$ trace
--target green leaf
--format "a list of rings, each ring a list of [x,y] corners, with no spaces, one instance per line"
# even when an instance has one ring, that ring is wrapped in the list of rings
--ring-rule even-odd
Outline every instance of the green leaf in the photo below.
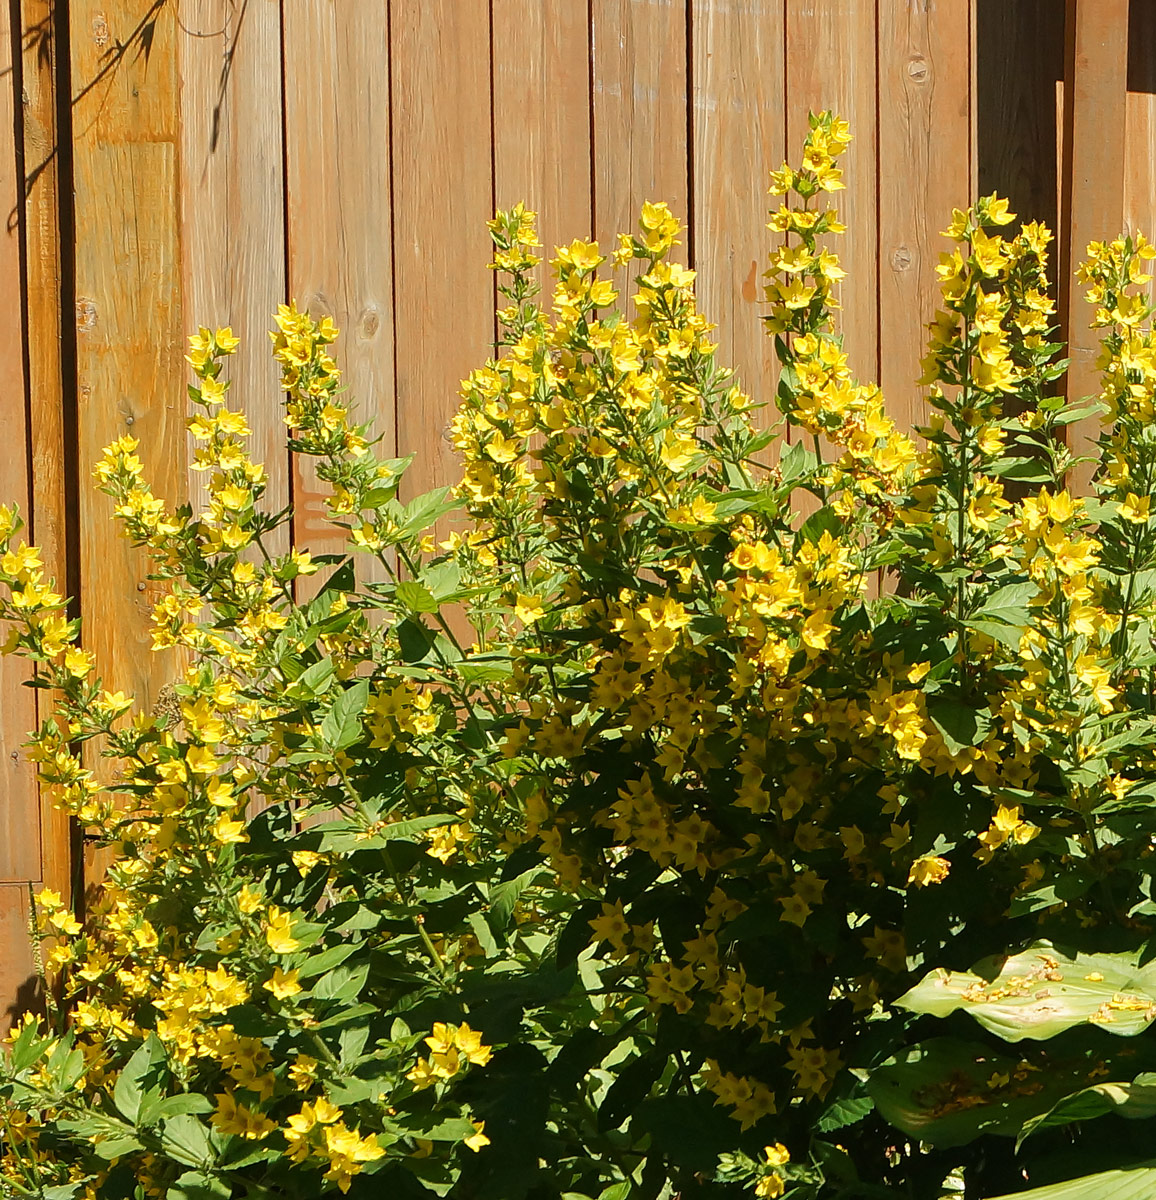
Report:
[[[818,1119],[816,1127],[819,1132],[830,1132],[853,1124],[864,1118],[875,1107],[874,1102],[869,1096],[852,1096],[832,1102]]]
[[[21,1027],[19,1034],[10,1051],[10,1064],[12,1072],[18,1074],[32,1066],[40,1059],[51,1044],[51,1039],[41,1036],[38,1024],[29,1022]]]
[[[825,532],[837,538],[845,528],[845,522],[829,507],[824,507],[819,509],[806,520],[799,530],[796,540],[796,545],[801,545],[805,542],[818,543]]]
[[[990,712],[958,701],[937,698],[928,703],[928,712],[933,722],[939,730],[949,751],[957,755],[961,750],[975,746],[983,742],[991,722]]]
[[[458,665],[457,670],[464,682],[471,685],[508,679],[512,674],[512,663],[509,655],[505,654],[490,653],[473,655],[465,659]]]
[[[814,451],[806,446],[801,440],[783,450],[780,456],[780,471],[784,483],[789,483],[806,476],[812,475],[817,468],[818,460]]]
[[[989,1200],[1151,1200],[1156,1194],[1156,1166],[1144,1164],[1132,1168],[1103,1172],[1048,1186],[989,1198]]]
[[[308,696],[319,696],[327,690],[333,680],[335,673],[335,667],[331,659],[327,657],[309,667],[301,674],[293,688],[294,693],[299,691]]]
[[[369,970],[369,963],[365,962],[354,966],[344,964],[326,973],[312,989],[313,996],[319,1000],[352,1000],[358,996],[365,984]]]
[[[1019,1056],[1001,1053],[982,1043],[944,1037],[930,1039],[898,1052],[892,1059],[869,1073],[866,1088],[883,1118],[910,1136],[942,1148],[966,1144],[984,1135],[1017,1136],[1027,1121],[1048,1111],[1053,1105],[1087,1081],[1087,1073],[1096,1063],[1086,1054],[1060,1065],[1054,1064],[1045,1071],[1024,1067]]]
[[[165,1051],[159,1039],[153,1034],[136,1050],[120,1073],[113,1090],[113,1101],[120,1114],[129,1122],[136,1123],[139,1113],[146,1080],[156,1065],[165,1060]]]
[[[1014,956],[984,959],[967,973],[935,969],[895,1003],[908,1011],[944,1017],[960,1009],[1007,1042],[1017,1042],[1026,1037],[1042,1041],[1073,1027],[1091,1024],[1119,1036],[1133,1036],[1146,1030],[1156,1016],[1156,966],[1139,967],[1139,952],[1112,954],[1077,954],[1073,958],[1046,942],[1036,943]]]
[[[1131,1082],[1108,1082],[1094,1085],[1064,1097],[1046,1112],[1026,1122],[1018,1140],[1017,1146],[1030,1135],[1043,1129],[1096,1118],[1112,1112],[1129,1119],[1144,1119],[1156,1115],[1156,1073],[1142,1073]]]
[[[341,692],[323,720],[320,731],[322,739],[329,748],[336,750],[344,749],[358,741],[362,733],[362,717],[369,695],[369,680],[359,679]]]
[[[143,1144],[133,1136],[102,1137],[94,1141],[92,1149],[97,1156],[107,1161],[111,1161],[124,1155],[144,1150]]]
[[[491,889],[489,899],[489,915],[491,927],[498,933],[507,931],[512,921],[513,913],[519,898],[541,873],[542,868],[536,865],[512,880],[497,884]]]
[[[163,1148],[176,1161],[191,1167],[209,1166],[215,1160],[208,1129],[192,1114],[179,1114],[163,1122],[161,1137]]]
[[[166,1194],[166,1200],[228,1200],[232,1195],[232,1188],[227,1182],[201,1172],[190,1171],[183,1174],[171,1185]]]
[[[422,533],[443,515],[457,510],[460,506],[458,501],[450,496],[451,489],[446,487],[433,490],[417,497],[406,506],[399,522],[403,537],[415,536]]]
[[[425,585],[419,582],[407,580],[398,584],[395,590],[395,595],[398,602],[411,611],[417,613],[432,613],[438,610],[439,602]]]
[[[161,1120],[167,1120],[180,1115],[195,1114],[206,1114],[213,1111],[215,1106],[207,1096],[197,1093],[188,1093],[165,1098],[151,1106],[147,1115],[142,1111],[142,1124],[152,1124]]]
[[[403,661],[413,664],[421,661],[428,655],[436,640],[436,635],[416,618],[408,618],[398,626],[396,632]]]
[[[389,823],[376,829],[372,835],[367,836],[363,825],[347,821],[332,821],[320,827],[320,846],[322,850],[349,853],[359,850],[382,848],[390,842],[415,840],[415,836],[432,829],[459,821],[461,817],[448,814],[431,814],[406,820]]]
[[[299,979],[303,980],[317,976],[334,969],[354,952],[359,946],[354,943],[343,943],[312,955],[306,959],[303,965],[299,968]]]
[[[598,1116],[598,1129],[604,1132],[619,1128],[629,1115],[634,1112],[661,1076],[668,1063],[668,1057],[656,1051],[652,1051],[627,1063],[608,1090],[599,1107]]]

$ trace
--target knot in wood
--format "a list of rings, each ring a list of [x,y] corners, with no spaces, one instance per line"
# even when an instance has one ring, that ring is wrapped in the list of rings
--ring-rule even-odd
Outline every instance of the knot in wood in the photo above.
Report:
[[[907,69],[909,75],[912,80],[918,83],[925,82],[930,75],[929,66],[926,59],[922,57],[915,57],[909,61]]]
[[[94,301],[84,297],[77,297],[75,304],[77,330],[83,332],[89,331],[95,327],[97,316],[97,309]]]
[[[380,326],[380,317],[376,308],[370,306],[361,313],[359,320],[360,336],[365,340],[371,339],[378,333]]]
[[[911,268],[913,261],[913,257],[909,248],[905,245],[900,245],[893,252],[890,259],[892,268],[897,271],[905,271]]]

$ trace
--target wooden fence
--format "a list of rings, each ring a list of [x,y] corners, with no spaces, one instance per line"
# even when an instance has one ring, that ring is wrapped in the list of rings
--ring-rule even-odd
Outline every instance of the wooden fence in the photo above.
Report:
[[[881,381],[897,418],[918,415],[917,346],[935,307],[934,266],[950,207],[997,188],[1024,215],[1060,228],[1060,279],[1070,276],[1071,247],[1129,226],[1156,227],[1155,0],[776,0],[9,0],[0,7],[0,192],[8,219],[0,244],[1,498],[19,502],[48,566],[76,600],[107,683],[150,701],[165,682],[149,653],[145,618],[153,602],[144,562],[116,534],[107,500],[90,487],[89,469],[106,443],[124,432],[139,438],[158,493],[173,502],[187,489],[183,340],[198,324],[231,324],[244,340],[231,375],[270,475],[272,503],[294,500],[297,544],[325,548],[315,478],[289,463],[265,332],[272,308],[288,297],[337,317],[347,383],[390,447],[417,452],[411,489],[451,480],[454,466],[445,435],[459,380],[486,356],[494,330],[486,218],[522,197],[539,212],[546,243],[630,229],[643,199],[666,199],[687,221],[684,252],[698,272],[701,306],[719,326],[720,351],[755,393],[771,394],[776,372],[758,321],[768,171],[799,151],[809,110],[832,106],[850,119],[856,139],[847,157],[844,311],[847,347],[859,376]],[[35,992],[25,930],[29,881],[75,891],[84,865],[66,823],[40,800],[20,744],[38,714],[21,665],[0,664],[0,1020]],[[1075,337],[1076,384],[1090,391],[1089,341]]]

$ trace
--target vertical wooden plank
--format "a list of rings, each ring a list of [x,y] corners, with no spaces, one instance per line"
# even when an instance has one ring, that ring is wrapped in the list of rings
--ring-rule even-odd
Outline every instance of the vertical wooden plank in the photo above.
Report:
[[[18,106],[16,87],[21,73],[19,63],[13,61],[13,32],[10,22],[11,8],[0,8],[0,210],[9,216],[0,232],[0,294],[10,299],[0,312],[0,369],[7,384],[0,405],[0,436],[8,452],[0,457],[0,502],[17,505],[27,518],[30,506],[28,421],[23,336],[21,246],[22,182],[16,137]],[[36,719],[33,692],[22,686],[30,673],[26,662],[8,657],[0,660],[0,882],[37,878],[40,870],[40,834],[39,807],[34,777],[20,748]]]
[[[690,164],[688,140],[687,9],[682,0],[592,0],[594,143],[595,176],[594,183],[595,235],[607,254],[614,248],[617,232],[635,232],[642,203],[646,201],[666,201],[675,215],[693,230],[694,220],[690,208]],[[692,249],[685,233],[676,260],[690,262]]]
[[[878,379],[878,290],[876,0],[787,0],[787,139],[789,160],[798,160],[807,130],[808,111],[834,110],[849,121],[854,140],[842,160],[846,189],[832,195],[848,231],[834,245],[848,274],[841,287],[841,325],[852,371],[864,382]]]
[[[1089,314],[1081,288],[1074,285],[1073,274],[1090,241],[1116,238],[1122,231],[1124,216],[1124,178],[1128,20],[1128,0],[1068,0],[1066,15],[1067,52],[1064,97],[1064,171],[1061,203],[1060,314],[1066,321],[1070,360],[1067,385],[1069,397],[1076,400],[1100,393],[1096,363],[1099,351],[1099,335],[1088,327]],[[1099,430],[1098,418],[1071,427],[1071,446],[1077,454],[1089,453]],[[1083,491],[1089,474],[1086,467],[1074,481]]]
[[[28,365],[29,421],[32,469],[31,536],[42,552],[46,573],[55,578],[61,591],[75,597],[75,387],[71,337],[66,339],[61,316],[65,293],[62,276],[62,211],[59,180],[71,161],[62,162],[57,113],[59,99],[57,81],[60,34],[67,19],[54,0],[23,0],[21,8],[24,198],[26,352]],[[69,897],[73,869],[70,820],[51,802],[47,788],[40,797],[40,861],[37,879]],[[36,690],[36,722],[48,717],[54,698],[49,692]]]
[[[548,259],[557,245],[592,236],[590,69],[588,13],[585,5],[568,0],[505,0],[493,6],[493,141],[495,208],[506,209],[521,201],[538,213],[543,257]]]
[[[137,437],[153,492],[171,506],[184,496],[187,482],[179,221],[179,107],[175,11],[162,0],[75,0],[70,8],[74,138],[76,243],[75,254],[82,597],[86,645],[94,651],[107,686],[133,693],[146,705],[155,700],[167,664],[150,654],[148,567],[144,554],[130,548],[113,519],[111,501],[94,490],[87,474],[106,443],[125,433]]]
[[[4,1035],[23,1012],[35,1008],[40,992],[39,981],[35,971],[28,919],[28,889],[26,884],[0,884],[0,1036]]]
[[[335,352],[359,420],[372,419],[386,456],[394,454],[395,437],[390,185],[389,6],[386,0],[297,0],[283,5],[284,23],[288,292],[315,316],[332,315],[342,333]],[[342,552],[345,539],[327,523],[324,502],[329,488],[317,480],[311,461],[294,458],[294,543],[315,553]],[[442,152],[428,145],[417,153],[422,164]],[[441,86],[442,80],[430,78],[428,87]]]
[[[491,252],[486,222],[493,210],[492,184],[489,5],[483,0],[428,0],[421,4],[395,5],[391,14],[394,237],[394,284],[398,452],[417,454],[406,480],[405,495],[456,482],[461,470],[446,432],[457,406],[459,382],[491,352],[493,332],[492,283],[487,266]]]
[[[232,405],[245,408],[252,431],[249,446],[254,460],[265,464],[269,479],[265,505],[276,512],[289,501],[288,462],[277,372],[266,335],[274,309],[285,299],[280,0],[180,0],[178,39],[182,141],[181,162],[182,310],[186,327],[231,325],[242,342],[227,367]],[[205,502],[207,481],[203,472],[190,471],[190,493],[197,508]],[[287,531],[279,531],[266,548],[279,553],[288,548]]]
[[[879,0],[879,370],[889,412],[903,430],[923,421],[923,404],[917,384],[929,324],[941,302],[934,269],[946,243],[939,233],[949,222],[952,206],[965,207],[971,191],[971,66],[969,58],[971,5],[953,0],[930,0],[913,6],[900,0]]]
[[[784,139],[785,78],[783,0],[694,0],[691,23],[693,80],[694,242],[698,272],[697,291],[701,310],[716,326],[717,362],[734,368],[739,384],[757,401],[769,405],[762,419],[772,422],[779,367],[759,316],[763,309],[763,277],[771,237],[766,228],[769,170],[777,169],[787,155]]]
[[[976,0],[976,153],[979,194],[1000,193],[1023,222],[1041,220],[1058,233],[1059,210],[1057,145],[1060,135],[1056,95],[1064,70],[1064,6],[1053,0]]]

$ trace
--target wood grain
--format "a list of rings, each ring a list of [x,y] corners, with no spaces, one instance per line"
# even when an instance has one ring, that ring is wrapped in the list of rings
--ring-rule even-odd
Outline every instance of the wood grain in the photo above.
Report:
[[[595,235],[606,253],[613,249],[617,232],[636,232],[639,212],[644,201],[665,201],[677,217],[694,229],[689,177],[687,43],[686,6],[675,0],[592,0],[594,171]],[[683,235],[684,246],[672,256],[679,261],[693,263],[693,248]]]
[[[1067,383],[1068,397],[1075,400],[1099,393],[1100,385],[1096,362],[1099,351],[1098,332],[1088,329],[1088,309],[1081,289],[1074,284],[1073,273],[1089,242],[1119,237],[1124,224],[1124,182],[1128,0],[1068,0],[1066,15],[1067,54],[1064,96],[1064,169],[1061,203],[1060,312],[1066,326],[1070,364]],[[1089,454],[1099,431],[1098,417],[1070,427],[1070,444],[1076,454]],[[1074,486],[1086,491],[1091,469],[1086,466],[1075,473]]]
[[[398,452],[417,456],[406,478],[404,492],[409,497],[456,480],[461,470],[447,435],[448,423],[457,407],[460,381],[493,351],[493,283],[487,267],[491,251],[486,222],[493,212],[490,110],[489,6],[482,0],[429,0],[422,4],[395,6],[392,15],[392,73],[395,345]]]
[[[156,0],[78,0],[70,6],[73,96],[76,239],[76,296],[82,607],[85,643],[95,654],[107,687],[125,690],[149,706],[165,682],[165,664],[150,653],[149,616],[154,599],[145,556],[130,547],[112,518],[112,501],[93,490],[88,474],[107,442],[126,433],[138,438],[153,492],[173,506],[186,492],[184,325],[181,307],[179,172],[180,131],[175,12]]]
[[[230,403],[245,410],[252,433],[249,445],[254,460],[265,464],[268,476],[265,506],[276,512],[289,502],[288,458],[277,370],[268,350],[272,311],[285,299],[284,219],[281,72],[281,6],[278,0],[181,0],[177,39],[180,74],[181,133],[180,222],[182,242],[182,312],[188,334],[201,325],[213,328],[230,324],[242,341],[225,369],[231,382]],[[205,503],[207,481],[203,472],[190,471],[190,495],[197,510]],[[288,530],[280,530],[266,544],[271,553],[288,549]]]
[[[778,364],[760,318],[770,236],[766,228],[767,210],[772,204],[767,192],[770,170],[778,168],[786,156],[785,125],[784,0],[695,0],[692,12],[694,212],[694,236],[699,307],[716,326],[717,362],[734,368],[739,383],[763,408],[760,419],[768,424],[779,418],[773,399],[778,381]]]
[[[0,1036],[4,1035],[12,1024],[25,1011],[35,1008],[40,994],[40,983],[35,970],[28,920],[28,889],[26,884],[0,884]]]
[[[953,206],[965,207],[971,197],[971,115],[970,6],[947,0],[927,0],[926,4],[909,5],[887,0],[879,9],[879,371],[889,413],[904,430],[925,420],[923,399],[917,385],[927,330],[941,301],[935,275],[939,252],[948,246],[940,232],[949,222]]]
[[[36,719],[33,693],[22,685],[31,676],[26,661],[3,656],[0,660],[0,882],[37,878],[40,867],[40,818],[33,773],[20,748]],[[27,518],[30,508],[26,376],[23,351],[24,326],[21,304],[10,302],[0,309],[0,368],[6,383],[0,410],[0,436],[10,452],[0,456],[0,503],[16,504]],[[13,299],[21,295],[22,281],[20,236],[23,182],[19,175],[16,136],[18,65],[12,62],[13,41],[9,8],[0,9],[0,207],[8,219],[0,230],[0,294]]]
[[[358,421],[372,419],[386,458],[396,453],[391,244],[391,129],[389,84],[388,5],[384,0],[361,0],[354,4],[328,0],[296,0],[284,6],[288,286],[290,295],[315,316],[332,315],[342,333],[335,350]],[[314,553],[340,553],[344,548],[344,535],[329,524],[323,500],[330,490],[317,479],[311,460],[293,458],[294,542]]]
[[[65,282],[62,277],[61,198],[59,192],[60,157],[57,114],[58,22],[64,19],[53,0],[22,0],[21,17],[23,120],[23,215],[24,221],[29,430],[32,469],[31,534],[42,553],[46,571],[66,595],[77,596],[75,480],[75,381],[71,334],[62,321]],[[70,819],[50,801],[48,788],[37,797],[40,811],[40,860],[35,878],[70,898],[74,863]],[[38,689],[35,694],[37,724],[50,714],[54,694]],[[28,778],[29,795],[36,796],[36,784]]]
[[[799,161],[808,127],[808,111],[833,110],[849,121],[854,140],[841,160],[846,188],[833,196],[848,233],[831,241],[848,275],[841,285],[841,326],[852,372],[863,382],[878,380],[878,250],[876,157],[877,153],[876,0],[786,0],[787,109],[787,159],[793,163]]]
[[[495,209],[507,209],[520,202],[537,212],[544,259],[549,260],[556,246],[592,236],[590,65],[588,16],[585,6],[569,0],[505,0],[493,6],[493,157]]]

